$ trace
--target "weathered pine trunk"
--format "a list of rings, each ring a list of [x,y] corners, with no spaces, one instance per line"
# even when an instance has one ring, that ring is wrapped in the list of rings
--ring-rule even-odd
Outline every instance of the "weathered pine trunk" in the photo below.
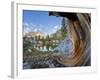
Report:
[[[91,47],[91,41],[90,43],[91,39],[91,18],[90,20],[91,16],[92,15],[85,13],[77,13],[73,15],[72,12],[71,14],[69,13],[64,13],[69,15],[65,15],[63,16],[61,12],[60,14],[58,11],[58,13],[60,16],[65,17],[69,20],[69,24],[68,27],[69,25],[70,34],[72,38],[72,41],[74,45],[73,44],[74,48],[73,54],[72,52],[70,55],[63,55],[62,53],[58,55],[54,54],[56,55],[53,55],[53,58],[58,61],[58,62],[67,66],[89,66],[91,62],[90,63],[91,59],[90,61],[91,55],[91,49],[90,45]],[[72,17],[73,16],[73,19]]]

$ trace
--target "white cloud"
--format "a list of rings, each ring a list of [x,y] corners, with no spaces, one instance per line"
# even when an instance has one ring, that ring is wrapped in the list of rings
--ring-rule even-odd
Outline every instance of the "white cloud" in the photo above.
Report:
[[[56,25],[55,27],[54,25],[54,29],[58,29],[60,27]]]
[[[59,26],[57,25],[53,27],[52,32],[55,33],[59,28]]]
[[[33,29],[32,24],[28,23],[25,23],[23,24],[24,28],[24,33],[27,33],[33,31]]]
[[[40,31],[42,31],[42,29],[40,28],[37,29]]]
[[[34,27],[37,26],[32,23],[30,23],[30,26]]]
[[[39,30],[36,28],[35,27],[34,32],[37,32]]]
[[[24,33],[26,33],[30,32],[30,28],[28,27],[24,27]]]
[[[42,31],[41,26],[43,25],[39,25],[39,26],[32,24],[34,23],[28,23],[26,22],[23,24],[24,28],[24,34],[31,32],[33,32]]]
[[[40,28],[36,28],[35,27],[34,32],[41,31],[43,30]]]
[[[28,23],[24,23],[24,27],[28,27],[30,25]]]
[[[29,27],[24,27],[24,35],[29,32],[30,32],[30,31]]]

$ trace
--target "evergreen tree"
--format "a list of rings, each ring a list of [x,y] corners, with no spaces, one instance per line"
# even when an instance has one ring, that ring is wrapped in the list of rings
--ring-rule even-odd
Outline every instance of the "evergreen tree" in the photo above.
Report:
[[[62,21],[62,26],[61,31],[62,39],[64,39],[66,37],[67,33],[66,22],[65,18],[63,18]]]
[[[46,38],[47,41],[51,40],[50,39],[49,35],[47,35]]]

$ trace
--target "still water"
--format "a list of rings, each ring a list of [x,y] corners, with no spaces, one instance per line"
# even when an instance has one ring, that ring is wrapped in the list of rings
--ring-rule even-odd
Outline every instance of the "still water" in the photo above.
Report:
[[[58,44],[53,44],[51,45],[34,45],[33,47],[38,50],[41,51],[53,51],[55,47],[57,47]]]

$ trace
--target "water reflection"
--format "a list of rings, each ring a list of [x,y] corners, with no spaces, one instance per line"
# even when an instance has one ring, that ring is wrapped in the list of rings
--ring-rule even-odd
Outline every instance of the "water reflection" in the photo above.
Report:
[[[40,51],[53,51],[55,47],[57,47],[58,44],[55,44],[45,45],[36,44],[32,47]]]

